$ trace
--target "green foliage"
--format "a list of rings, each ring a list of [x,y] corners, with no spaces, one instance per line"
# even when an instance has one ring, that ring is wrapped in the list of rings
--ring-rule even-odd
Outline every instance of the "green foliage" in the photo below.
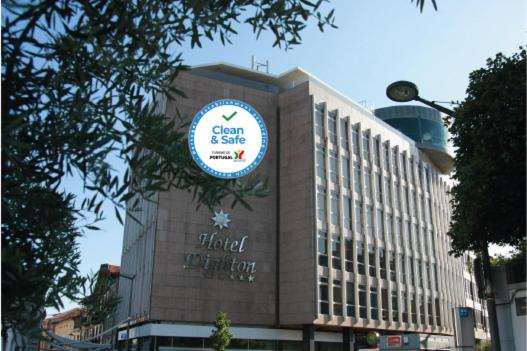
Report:
[[[109,320],[115,313],[121,299],[118,295],[117,286],[118,277],[113,277],[109,274],[101,274],[100,272],[93,275],[88,278],[89,286],[88,294],[80,300],[81,305],[83,308],[83,315],[86,325],[95,325]]]
[[[233,334],[229,332],[230,322],[225,313],[219,310],[215,323],[215,329],[210,337],[213,349],[216,351],[224,351],[228,347],[233,336]]]
[[[521,264],[525,265],[527,258],[527,254],[525,245],[522,245],[520,249],[515,252],[512,252],[510,256],[507,257],[503,255],[496,255],[490,258],[490,264],[493,266],[497,266],[510,265]]]
[[[525,162],[526,98],[526,51],[521,47],[519,52],[509,57],[499,54],[493,59],[488,59],[486,67],[472,72],[466,98],[455,111],[455,118],[450,119],[451,124],[449,128],[456,151],[454,179],[456,182],[452,190],[452,203],[453,207],[452,224],[449,234],[453,240],[453,252],[459,254],[467,250],[482,252],[489,244],[508,245],[519,248],[525,245],[525,220],[526,166]]]
[[[483,351],[491,351],[492,349],[491,343],[488,341],[483,341],[480,346],[480,350]]]

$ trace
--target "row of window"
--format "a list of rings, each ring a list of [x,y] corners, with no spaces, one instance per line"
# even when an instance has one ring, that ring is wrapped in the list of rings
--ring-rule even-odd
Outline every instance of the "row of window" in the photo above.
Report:
[[[346,294],[345,301],[343,301],[342,285],[341,281],[335,279],[332,284],[333,288],[333,308],[332,315],[337,316],[344,316],[344,308],[347,317],[351,317],[364,319],[388,321],[390,310],[392,321],[399,322],[399,297],[401,304],[401,321],[404,323],[410,323],[417,324],[419,319],[420,324],[434,325],[434,319],[432,309],[432,298],[428,296],[426,301],[428,312],[428,321],[425,317],[425,298],[421,295],[401,291],[400,297],[395,289],[389,293],[388,289],[382,288],[380,290],[375,287],[370,287],[368,295],[366,285],[358,284],[358,306],[356,307],[354,282],[346,282]],[[319,314],[330,314],[330,308],[328,278],[324,277],[320,277],[319,282]],[[441,327],[441,316],[439,298],[435,298],[435,324]],[[367,308],[367,300],[369,295],[370,305],[370,314],[368,317]],[[407,296],[410,300],[410,309],[408,309],[407,300]],[[378,293],[380,293],[380,305],[378,299]],[[358,316],[356,312],[357,307],[358,307]]]
[[[357,262],[357,274],[366,275],[366,268],[368,268],[368,276],[382,279],[388,279],[388,275],[391,281],[396,281],[396,271],[399,270],[400,280],[415,286],[433,288],[432,281],[437,291],[438,288],[437,266],[417,258],[415,261],[411,255],[397,254],[392,250],[387,253],[384,248],[379,248],[369,243],[365,249],[365,243],[357,240],[355,246],[350,238],[345,240],[345,257],[341,258],[341,242],[339,234],[334,234],[332,238],[331,247],[332,259],[331,268],[339,270],[344,270],[348,272],[354,272],[354,267],[353,263],[354,257],[354,248]],[[329,267],[328,256],[328,239],[327,232],[323,231],[318,231],[318,263],[320,266]],[[367,252],[368,258],[368,267],[366,267],[365,252]],[[377,277],[377,263],[379,267],[379,276]],[[378,264],[376,258],[377,252],[379,259]],[[344,267],[342,267],[342,261],[344,261]]]

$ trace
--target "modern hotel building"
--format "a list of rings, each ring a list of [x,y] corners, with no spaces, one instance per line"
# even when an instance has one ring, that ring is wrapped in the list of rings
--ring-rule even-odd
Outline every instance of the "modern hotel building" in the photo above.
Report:
[[[454,344],[454,307],[466,305],[465,292],[467,276],[462,259],[449,256],[450,244],[447,236],[450,214],[447,175],[452,167],[452,158],[448,153],[446,132],[436,111],[419,106],[403,106],[380,109],[372,113],[300,68],[276,76],[227,64],[213,64],[194,68],[180,75],[174,84],[189,97],[173,102],[163,102],[157,107],[169,117],[179,114],[190,119],[204,106],[218,99],[236,99],[253,106],[264,119],[268,134],[267,154],[251,176],[267,179],[271,192],[266,198],[250,199],[253,211],[226,202],[211,212],[202,206],[197,210],[190,193],[178,190],[158,193],[155,202],[143,202],[140,223],[127,219],[125,226],[121,271],[136,278],[122,281],[119,286],[122,299],[117,320],[126,321],[130,307],[132,345],[135,350],[210,349],[209,337],[218,311],[225,311],[232,323],[233,341],[230,348],[248,350],[349,350],[364,344],[366,334],[374,332],[393,335],[420,334],[423,347],[437,348]],[[120,347],[128,333],[123,328],[119,333]],[[485,326],[484,313],[478,327]]]

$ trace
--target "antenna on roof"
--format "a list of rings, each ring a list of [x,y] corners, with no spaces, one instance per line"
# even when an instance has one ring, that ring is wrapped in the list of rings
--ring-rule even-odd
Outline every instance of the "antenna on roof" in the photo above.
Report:
[[[362,100],[358,102],[362,107],[371,112],[373,112],[375,108],[374,103],[370,101],[366,100]]]
[[[268,73],[269,73],[269,62],[267,59],[265,63],[257,62],[256,60],[256,56],[254,55],[252,55],[251,69],[253,70],[260,71],[260,68],[265,68],[265,72]]]

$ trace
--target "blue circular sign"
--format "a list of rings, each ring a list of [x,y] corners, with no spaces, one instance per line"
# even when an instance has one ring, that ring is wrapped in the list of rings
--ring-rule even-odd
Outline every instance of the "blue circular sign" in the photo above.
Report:
[[[209,174],[219,178],[229,179],[238,178],[251,172],[258,166],[265,154],[268,142],[268,136],[265,124],[259,113],[251,106],[241,101],[230,99],[224,99],[212,102],[204,107],[195,115],[189,130],[189,146],[192,157],[199,167]]]

